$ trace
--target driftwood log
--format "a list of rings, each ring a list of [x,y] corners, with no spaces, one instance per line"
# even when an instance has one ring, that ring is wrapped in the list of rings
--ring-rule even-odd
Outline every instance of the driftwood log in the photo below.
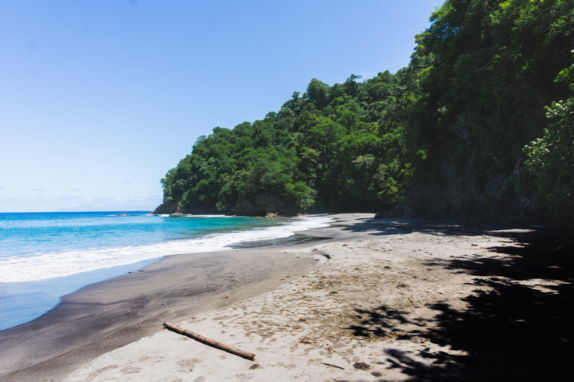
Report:
[[[328,363],[323,362],[323,364],[328,366],[333,367],[340,369],[345,370],[343,367]]]
[[[163,325],[168,329],[178,333],[189,337],[199,341],[203,343],[214,347],[228,352],[250,360],[254,360],[255,354],[237,349],[226,345],[214,340],[201,336],[201,335],[191,331],[169,323],[164,321]]]

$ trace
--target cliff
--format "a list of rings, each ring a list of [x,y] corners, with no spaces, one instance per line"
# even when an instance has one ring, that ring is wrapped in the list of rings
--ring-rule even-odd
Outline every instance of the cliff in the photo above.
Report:
[[[212,207],[201,206],[182,209],[179,205],[179,200],[166,201],[164,197],[164,202],[153,211],[152,214],[220,214],[221,212],[217,210],[214,206]]]

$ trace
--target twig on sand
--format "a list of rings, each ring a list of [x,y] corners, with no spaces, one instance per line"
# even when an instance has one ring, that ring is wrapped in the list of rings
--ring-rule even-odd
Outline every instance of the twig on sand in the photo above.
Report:
[[[170,330],[189,337],[211,346],[228,352],[250,360],[254,360],[255,354],[237,349],[208,338],[201,336],[201,335],[191,331],[169,323],[164,321],[163,325]]]
[[[327,363],[323,362],[322,362],[323,364],[328,366],[333,367],[340,369],[345,370],[343,367]]]

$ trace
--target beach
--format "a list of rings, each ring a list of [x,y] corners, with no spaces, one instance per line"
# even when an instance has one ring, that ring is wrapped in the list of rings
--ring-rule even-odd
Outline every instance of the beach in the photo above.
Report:
[[[450,222],[397,218],[373,219],[371,214],[334,214],[332,226],[300,233],[329,239],[290,246],[170,256],[139,271],[83,288],[63,298],[56,308],[35,321],[0,332],[0,380],[5,381],[291,381],[528,380],[560,378],[566,370],[572,353],[573,321],[568,312],[573,311],[572,261],[546,243],[541,229],[523,226],[480,226]],[[233,347],[256,354],[255,361],[247,360],[162,328],[165,320]]]

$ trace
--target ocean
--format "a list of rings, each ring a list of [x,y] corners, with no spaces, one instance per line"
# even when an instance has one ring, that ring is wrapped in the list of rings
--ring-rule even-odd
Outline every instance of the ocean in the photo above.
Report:
[[[311,239],[304,236],[293,234],[297,231],[328,226],[330,219],[322,216],[266,219],[217,215],[150,215],[145,212],[116,211],[110,212],[0,213],[0,331],[34,320],[55,307],[63,296],[90,284],[135,271],[158,260],[167,255],[228,250],[235,248],[274,246]]]

